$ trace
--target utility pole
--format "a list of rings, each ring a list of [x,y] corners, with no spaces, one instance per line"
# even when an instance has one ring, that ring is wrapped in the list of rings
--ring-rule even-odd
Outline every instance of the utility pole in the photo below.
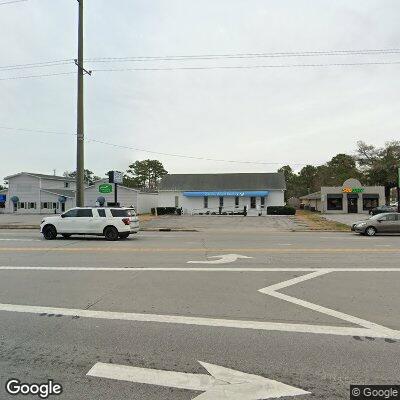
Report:
[[[397,187],[397,202],[398,202],[397,206],[397,210],[400,214],[400,167],[398,167],[398,173],[397,180],[398,178]]]
[[[78,48],[78,58],[74,61],[78,68],[77,102],[77,159],[76,182],[76,206],[80,207],[84,206],[84,72],[91,76],[91,71],[85,70],[83,64],[83,6],[84,0],[77,0],[79,4]]]

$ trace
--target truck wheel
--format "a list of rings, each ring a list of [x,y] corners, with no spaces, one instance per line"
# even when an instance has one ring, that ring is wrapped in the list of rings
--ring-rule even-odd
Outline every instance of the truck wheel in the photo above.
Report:
[[[120,233],[119,236],[121,239],[125,239],[129,237],[128,236],[131,234],[128,232],[123,232],[125,233]]]
[[[109,226],[105,228],[104,233],[105,238],[109,241],[114,241],[118,240],[119,236],[118,230],[114,227],[113,226]]]
[[[377,230],[372,226],[371,226],[367,228],[366,227],[365,234],[368,236],[374,236],[376,234]]]
[[[56,239],[57,235],[57,232],[56,228],[52,225],[46,225],[43,229],[43,235],[46,240],[52,240]]]

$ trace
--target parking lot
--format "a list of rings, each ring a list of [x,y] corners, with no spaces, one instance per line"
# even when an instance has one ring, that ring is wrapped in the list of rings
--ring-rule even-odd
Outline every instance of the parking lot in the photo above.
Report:
[[[383,236],[368,238],[348,233],[282,231],[282,226],[256,232],[238,229],[233,223],[216,223],[208,230],[193,232],[142,232],[124,241],[108,242],[101,238],[73,238],[69,240],[44,241],[35,230],[0,230],[0,398],[15,398],[4,393],[5,382],[13,377],[29,382],[43,382],[50,378],[64,386],[61,399],[180,399],[281,398],[349,399],[349,386],[356,383],[395,384],[398,380],[398,360],[400,356],[399,273],[400,236]],[[266,378],[258,389],[263,397],[254,397],[255,376]],[[225,395],[218,392],[218,385],[223,385]],[[247,382],[243,394],[239,383]]]

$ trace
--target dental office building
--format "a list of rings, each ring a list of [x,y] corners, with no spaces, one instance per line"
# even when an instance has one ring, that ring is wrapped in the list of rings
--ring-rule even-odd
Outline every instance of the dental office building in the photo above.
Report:
[[[8,182],[8,188],[0,191],[0,214],[5,213],[28,214],[59,214],[75,206],[76,187],[75,178],[61,176],[41,174],[29,172],[21,172],[3,178]],[[129,188],[122,185],[118,185],[118,202],[121,207],[133,207],[139,214],[150,213],[151,208],[157,207],[158,199],[158,192],[142,192],[137,189]],[[108,184],[108,178],[96,181],[93,185],[85,187],[85,206],[93,207],[99,205],[99,198],[104,199],[104,206],[109,206],[114,205],[114,198],[115,188],[114,184]]]
[[[220,173],[218,174],[170,174],[163,177],[159,185],[159,207],[171,207],[182,208],[184,214],[218,214],[220,210],[224,213],[230,213],[243,210],[246,206],[249,215],[265,214],[267,206],[283,206],[286,187],[284,175],[279,173]]]
[[[74,206],[75,202],[75,179],[61,176],[25,172],[21,172],[16,174],[5,177],[4,180],[8,182],[8,187],[1,196],[3,206],[2,210],[6,213],[31,214],[36,213],[41,214],[56,213],[60,213]]]

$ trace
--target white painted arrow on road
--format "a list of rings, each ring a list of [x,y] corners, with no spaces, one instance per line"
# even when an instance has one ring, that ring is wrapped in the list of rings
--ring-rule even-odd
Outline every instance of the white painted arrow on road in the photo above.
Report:
[[[226,255],[210,256],[207,258],[216,258],[215,260],[197,261],[187,261],[187,263],[196,264],[223,264],[235,262],[238,259],[249,259],[254,257],[240,255],[238,254],[224,254]]]
[[[120,365],[104,363],[96,363],[87,374],[89,376],[119,380],[140,383],[204,392],[192,400],[260,400],[309,394],[310,392],[269,379],[256,375],[249,374],[223,367],[199,361],[199,363],[212,375],[186,373],[142,368]]]

